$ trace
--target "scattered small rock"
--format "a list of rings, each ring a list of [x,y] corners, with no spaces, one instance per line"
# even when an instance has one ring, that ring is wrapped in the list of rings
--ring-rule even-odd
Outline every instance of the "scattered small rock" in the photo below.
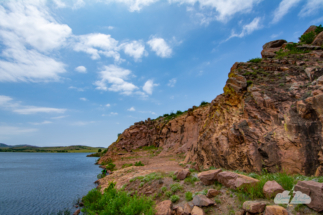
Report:
[[[156,205],[156,214],[154,215],[171,215],[172,213],[172,206],[173,206],[171,201],[170,200],[166,200],[161,202]]]
[[[185,203],[184,207],[184,211],[183,215],[187,215],[191,214],[192,208],[189,203]]]
[[[236,215],[245,215],[246,212],[243,210],[238,210],[240,211],[236,211],[235,214]]]
[[[77,215],[80,214],[81,210],[80,212],[80,209],[76,210],[73,214],[73,215]]]
[[[205,215],[204,211],[200,208],[196,206],[195,205],[192,211],[191,210],[191,215]]]
[[[184,169],[179,171],[178,171],[176,175],[177,179],[182,180],[183,180],[190,175],[190,173],[189,169]]]
[[[184,215],[184,209],[182,207],[178,207],[177,209],[176,207],[175,214],[178,215]]]
[[[269,205],[271,206],[267,206],[265,211],[264,214],[265,215],[287,215],[289,214],[287,210],[284,208],[280,206],[276,205]]]
[[[267,181],[264,186],[263,189],[263,191],[264,195],[268,198],[272,198],[270,197],[276,196],[277,193],[282,193],[284,190],[282,186],[275,181]]]
[[[265,210],[266,206],[266,203],[265,202],[255,201],[247,201],[243,203],[243,209],[248,212],[253,213],[261,213]]]
[[[220,194],[221,194],[221,192],[217,190],[213,189],[209,189],[207,193],[206,197],[211,198],[216,196]]]
[[[212,185],[217,179],[217,175],[221,172],[223,171],[220,169],[216,169],[218,170],[211,170],[202,172],[197,175],[201,182],[205,185]]]
[[[192,202],[194,205],[195,206],[205,206],[214,205],[215,203],[214,201],[206,197],[205,195],[200,194],[195,196],[194,197],[192,201]]]

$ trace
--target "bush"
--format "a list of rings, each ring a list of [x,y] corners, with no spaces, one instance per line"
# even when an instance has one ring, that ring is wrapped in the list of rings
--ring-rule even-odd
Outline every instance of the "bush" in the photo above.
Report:
[[[144,165],[140,160],[139,162],[135,162],[135,166],[144,166]]]
[[[317,26],[316,30],[315,28],[315,33],[318,34],[323,31],[323,29],[322,25],[318,25],[320,26]]]
[[[315,34],[312,30],[311,32],[309,32],[303,35],[299,38],[301,42],[308,44],[311,44],[313,41],[316,35]]]
[[[161,189],[161,190],[164,194],[167,190],[167,187],[163,186]]]
[[[102,149],[98,149],[99,154],[101,151],[102,153]]]
[[[194,183],[199,180],[198,178],[193,176],[190,176],[184,179],[185,184],[186,183],[191,183],[192,185],[196,184]]]
[[[177,115],[183,114],[183,112],[179,110],[176,112],[176,116]]]
[[[105,190],[103,194],[98,190],[96,189],[91,190],[87,195],[83,197],[84,208],[82,210],[83,213],[88,214],[95,214],[116,215],[114,214],[123,215],[137,215],[139,214],[152,215],[155,213],[154,206],[154,202],[152,199],[145,196],[137,196],[136,194],[132,196],[128,195],[126,191],[119,191],[115,189],[115,183],[110,183],[108,187]]]
[[[165,194],[167,197],[171,197],[172,196],[172,192],[170,191],[166,191]]]
[[[179,183],[175,183],[170,186],[172,192],[174,193],[179,190],[182,190],[183,189],[182,185],[179,184]]]
[[[170,198],[170,199],[173,203],[177,202],[180,198],[178,195],[172,195]]]
[[[250,80],[247,81],[247,86],[253,85],[251,84],[254,83]]]
[[[185,193],[185,197],[186,201],[191,201],[193,199],[192,195],[193,197],[192,192],[189,191]]]
[[[205,101],[202,101],[200,105],[201,106],[207,105],[209,103]]]
[[[124,168],[129,167],[134,165],[132,164],[126,164],[128,163],[124,164],[123,163],[122,168]]]
[[[260,58],[252,58],[254,59],[251,59],[247,62],[258,63],[259,63],[263,60]]]
[[[105,177],[105,174],[98,174],[97,177],[97,179],[101,179],[101,178]]]
[[[106,169],[112,171],[113,171],[116,165],[114,163],[110,163],[106,165]]]

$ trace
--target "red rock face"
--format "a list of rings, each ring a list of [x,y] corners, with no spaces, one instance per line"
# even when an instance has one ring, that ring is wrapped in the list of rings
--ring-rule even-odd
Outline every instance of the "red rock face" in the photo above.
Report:
[[[152,146],[160,147],[161,151],[160,156],[171,153],[186,155],[185,162],[196,162],[198,166],[206,168],[213,167],[250,172],[260,172],[265,169],[269,172],[285,171],[289,173],[297,173],[307,175],[323,175],[323,145],[322,141],[323,99],[323,50],[308,46],[298,46],[303,49],[308,49],[310,53],[295,54],[277,58],[277,54],[273,52],[271,58],[263,58],[260,63],[235,63],[231,69],[228,80],[224,88],[224,93],[218,96],[207,106],[190,108],[187,113],[168,121],[162,117],[155,120],[148,120],[137,123],[124,131],[117,141],[110,146],[106,155],[101,158],[100,162],[114,156],[120,150],[130,151],[143,146]],[[276,47],[272,49],[281,49]]]

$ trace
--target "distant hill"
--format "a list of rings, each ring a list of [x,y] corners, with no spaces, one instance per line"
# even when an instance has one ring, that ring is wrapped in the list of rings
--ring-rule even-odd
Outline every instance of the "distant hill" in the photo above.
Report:
[[[41,147],[29,145],[8,145],[1,143],[0,146],[0,152],[49,152],[53,153],[57,152],[82,153],[89,153],[87,152],[93,153],[98,152],[99,149],[105,149],[102,147],[92,147],[79,145],[69,146],[63,146],[45,147]]]
[[[27,145],[26,144],[22,145],[9,145],[2,143],[0,143],[0,147],[4,147],[8,148],[8,147],[12,148],[13,147],[17,147],[21,148],[24,147],[33,148],[37,148],[37,146]]]
[[[0,147],[11,147],[3,143],[0,143]]]

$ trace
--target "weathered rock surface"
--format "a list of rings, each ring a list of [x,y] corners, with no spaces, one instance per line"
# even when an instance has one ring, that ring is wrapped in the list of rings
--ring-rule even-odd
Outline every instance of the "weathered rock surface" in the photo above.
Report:
[[[269,205],[267,206],[266,207],[266,208],[264,212],[264,215],[287,215],[289,214],[287,210],[284,208],[280,206],[276,205]]]
[[[223,171],[220,169],[216,169],[218,170],[211,170],[202,172],[198,174],[198,177],[203,184],[206,185],[212,185],[217,179],[217,175],[221,172]]]
[[[269,198],[276,196],[276,194],[281,193],[284,191],[283,187],[275,181],[267,181],[264,186],[263,188],[263,192],[266,197]]]
[[[210,205],[214,205],[215,203],[214,201],[208,198],[204,195],[199,194],[199,195],[194,196],[193,201],[192,199],[192,204],[193,202],[194,206],[198,206],[202,207],[203,206],[205,207]]]
[[[187,215],[191,214],[192,208],[189,204],[190,203],[185,203],[184,207],[184,211],[183,215]]]
[[[77,215],[80,214],[81,210],[80,212],[80,209],[76,210],[73,214],[73,215]]]
[[[266,203],[258,201],[247,201],[243,203],[243,209],[248,212],[253,213],[261,213],[265,210],[266,206]]]
[[[282,47],[283,44],[288,42],[285,40],[274,40],[276,41],[272,41],[267,43],[263,45],[263,49],[274,48]]]
[[[310,26],[303,34],[303,35],[312,31],[315,32],[315,31],[317,27],[314,25]]]
[[[196,206],[195,205],[192,211],[191,210],[191,215],[205,215],[204,211],[200,208]]]
[[[172,206],[173,206],[171,201],[170,200],[166,200],[164,201],[163,201],[156,205],[156,211],[155,215],[171,215],[172,213]]]
[[[321,32],[317,35],[312,43],[312,45],[321,46],[323,45],[323,31]]]
[[[213,189],[209,189],[206,196],[208,198],[212,198],[222,193],[221,192],[221,191]]]
[[[176,173],[176,175],[177,179],[182,180],[183,180],[190,175],[190,173],[189,169],[184,169],[179,171]]]
[[[191,108],[185,113],[178,117],[170,118],[160,117],[154,120],[149,119],[136,123],[125,130],[109,148],[107,153],[100,159],[99,163],[109,159],[118,159],[118,153],[124,151],[129,152],[144,146],[157,146],[161,151],[158,156],[164,156],[168,154],[186,155],[185,162],[196,162],[198,166],[205,168],[213,167],[244,171],[245,172],[260,172],[264,169],[271,173],[284,170],[288,173],[293,174],[314,175],[318,176],[323,175],[323,142],[322,138],[323,130],[322,126],[323,120],[323,85],[316,80],[323,75],[322,51],[319,46],[305,45],[297,47],[309,51],[309,53],[293,54],[278,59],[274,52],[283,47],[263,49],[273,58],[267,58],[265,53],[261,62],[257,63],[236,63],[232,66],[223,94],[219,95],[209,104],[205,106]],[[305,71],[306,68],[316,68],[310,71]]]
[[[259,181],[259,180],[243,175],[232,172],[224,171],[226,172],[222,172],[217,175],[218,181],[225,186],[232,189],[242,188],[246,186],[255,186]]]
[[[184,215],[184,209],[182,207],[178,207],[177,209],[176,207],[175,214],[178,215]]]
[[[243,210],[238,210],[240,211],[236,211],[235,214],[236,215],[243,215],[247,213]]]
[[[295,185],[294,190],[295,191],[299,191],[311,197],[311,203],[309,204],[307,204],[307,206],[318,212],[322,212],[323,210],[323,183],[321,183],[313,181],[300,181]]]

